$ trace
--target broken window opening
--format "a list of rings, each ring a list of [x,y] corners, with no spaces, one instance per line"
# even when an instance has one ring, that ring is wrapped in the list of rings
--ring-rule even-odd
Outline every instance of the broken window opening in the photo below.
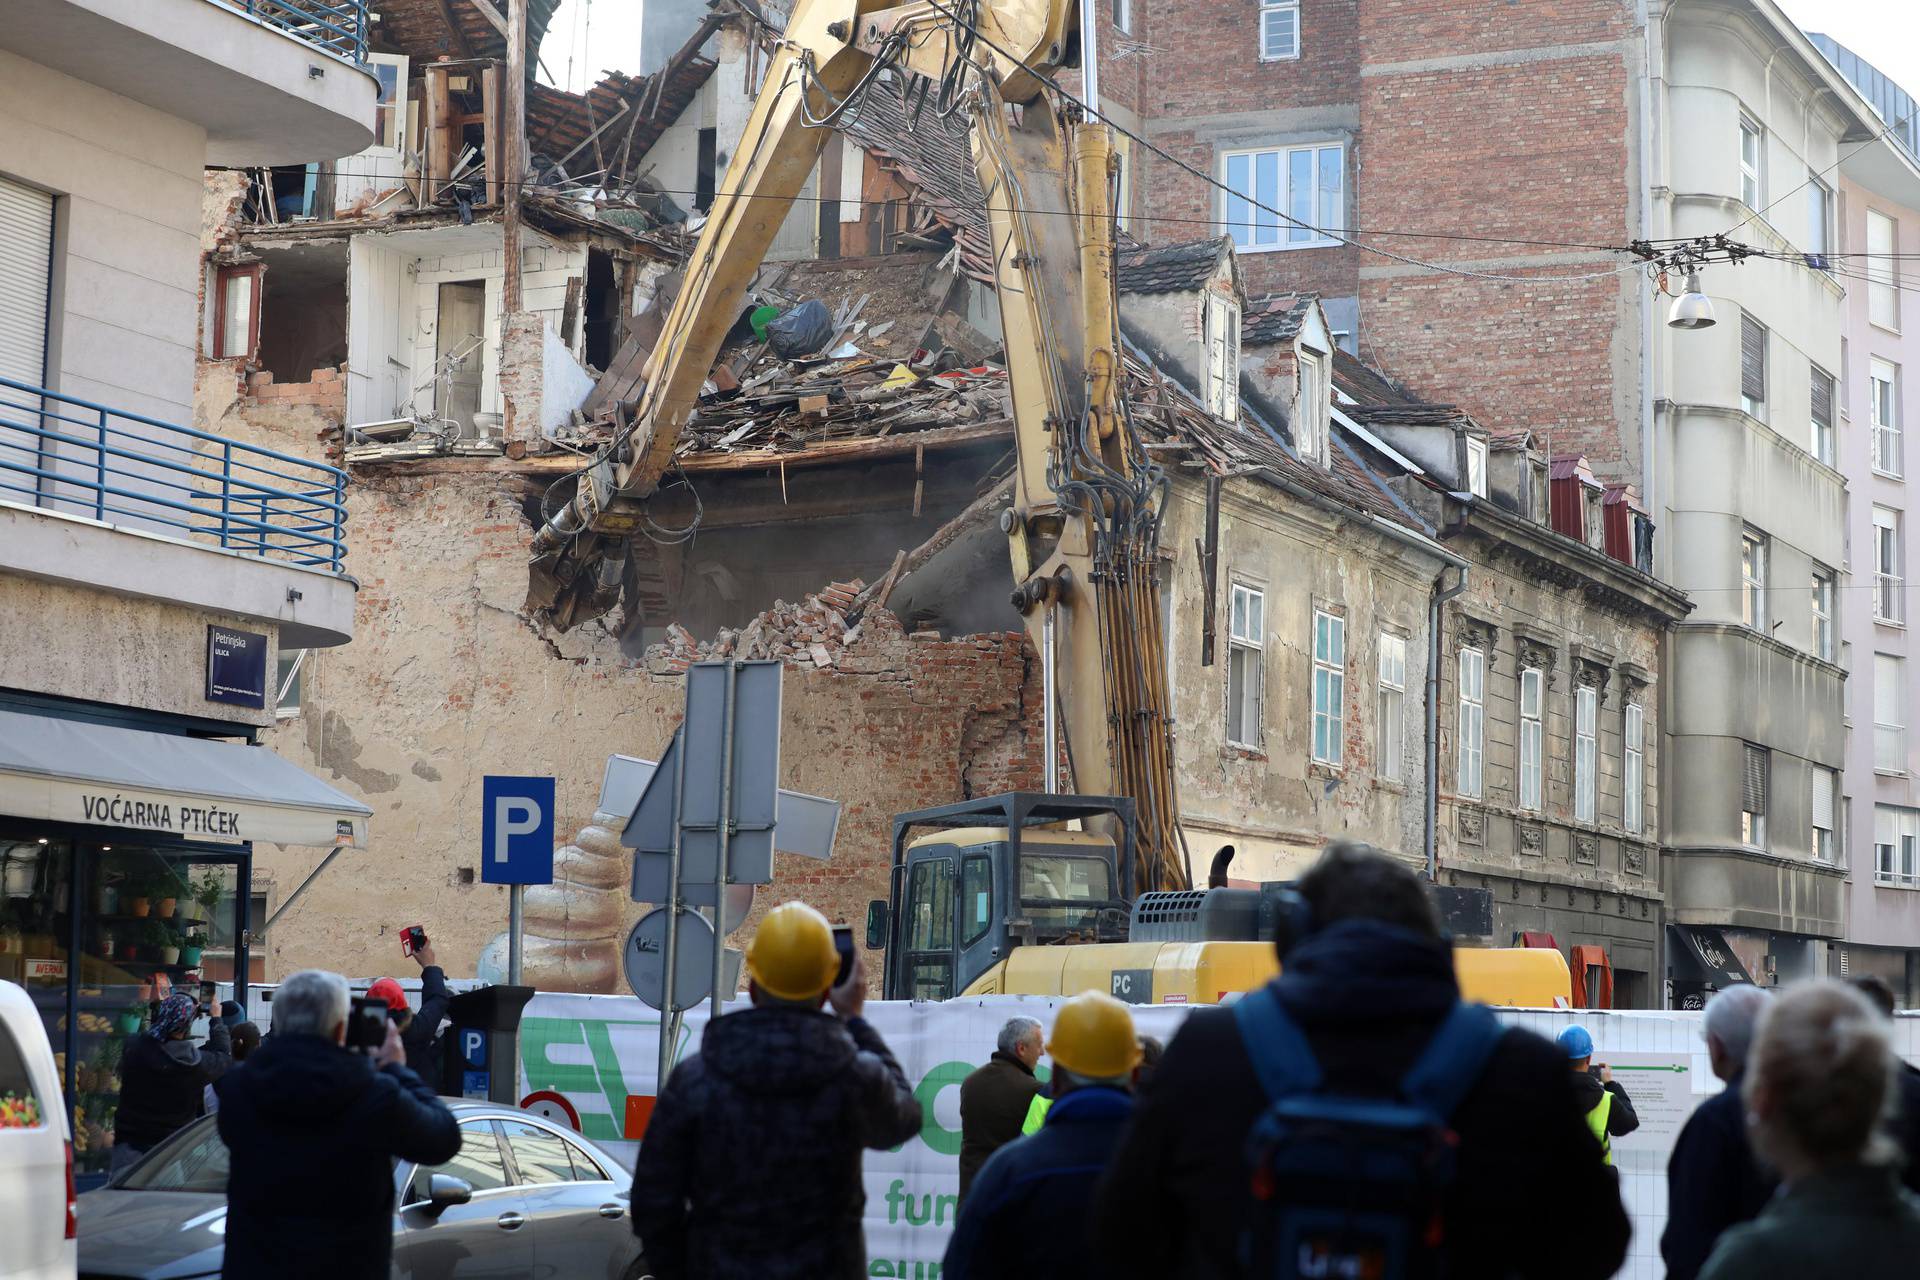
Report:
[[[585,363],[600,371],[609,368],[615,346],[615,336],[621,320],[619,301],[620,290],[611,254],[589,247],[584,292],[584,331],[583,352]]]
[[[267,250],[266,270],[258,296],[257,339],[251,352],[257,367],[272,374],[277,384],[310,382],[315,369],[340,367],[347,359],[347,249],[345,243],[322,243]]]
[[[716,174],[717,160],[717,128],[703,128],[698,131],[696,185],[694,204],[697,211],[703,214],[710,210],[717,188]]]
[[[431,399],[437,416],[454,423],[461,437],[474,438],[481,399],[486,318],[486,285],[482,280],[441,283],[438,290],[435,342],[435,383]]]

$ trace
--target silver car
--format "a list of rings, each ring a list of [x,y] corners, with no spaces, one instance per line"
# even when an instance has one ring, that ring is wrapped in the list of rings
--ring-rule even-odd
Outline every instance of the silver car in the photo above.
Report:
[[[629,1219],[630,1174],[611,1155],[578,1135],[511,1107],[447,1099],[460,1124],[464,1146],[451,1162],[429,1168],[402,1162],[395,1168],[393,1275],[404,1280],[503,1280],[542,1276],[575,1280],[647,1280],[649,1275]],[[223,1254],[229,1155],[211,1115],[176,1133],[111,1185],[78,1198],[79,1276],[175,1280],[218,1276]]]

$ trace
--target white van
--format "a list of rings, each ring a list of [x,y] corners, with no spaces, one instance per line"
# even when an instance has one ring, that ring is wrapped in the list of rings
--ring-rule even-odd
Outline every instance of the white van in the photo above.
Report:
[[[25,990],[15,983],[0,980],[0,1205],[7,1206],[7,1227],[0,1234],[0,1278],[7,1280],[73,1280],[77,1270],[75,1199],[69,1124],[55,1061],[39,1012]]]

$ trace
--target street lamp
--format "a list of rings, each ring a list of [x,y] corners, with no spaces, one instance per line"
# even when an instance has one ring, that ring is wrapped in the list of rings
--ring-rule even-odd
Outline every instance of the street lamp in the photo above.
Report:
[[[1687,275],[1684,294],[1676,297],[1670,308],[1667,323],[1672,328],[1683,330],[1698,330],[1713,326],[1716,322],[1711,299],[1701,291],[1698,270],[1690,270]]]

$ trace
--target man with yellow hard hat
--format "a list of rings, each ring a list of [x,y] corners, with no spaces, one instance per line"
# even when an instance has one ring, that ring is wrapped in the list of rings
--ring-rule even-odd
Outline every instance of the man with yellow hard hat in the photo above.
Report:
[[[841,962],[826,917],[797,900],[776,907],[763,919],[745,953],[752,1007],[708,1023],[700,1051],[678,1064],[658,1097],[636,1163],[631,1202],[632,1224],[657,1279],[756,1277],[834,1280],[868,1275],[863,1231],[862,1150],[894,1147],[920,1132],[923,1112],[894,1056],[864,1017],[864,977],[857,956],[846,981],[835,986]]]
[[[1089,990],[1065,1002],[1058,1011],[1045,1049],[1053,1062],[1052,1103],[1039,1130],[997,1149],[976,1176],[960,1213],[941,1268],[942,1280],[966,1280],[1029,1275],[1065,1280],[1100,1275],[1088,1228],[1095,1188],[1120,1140],[1133,1108],[1132,1087],[1143,1054],[1127,1006],[1110,995]]]

